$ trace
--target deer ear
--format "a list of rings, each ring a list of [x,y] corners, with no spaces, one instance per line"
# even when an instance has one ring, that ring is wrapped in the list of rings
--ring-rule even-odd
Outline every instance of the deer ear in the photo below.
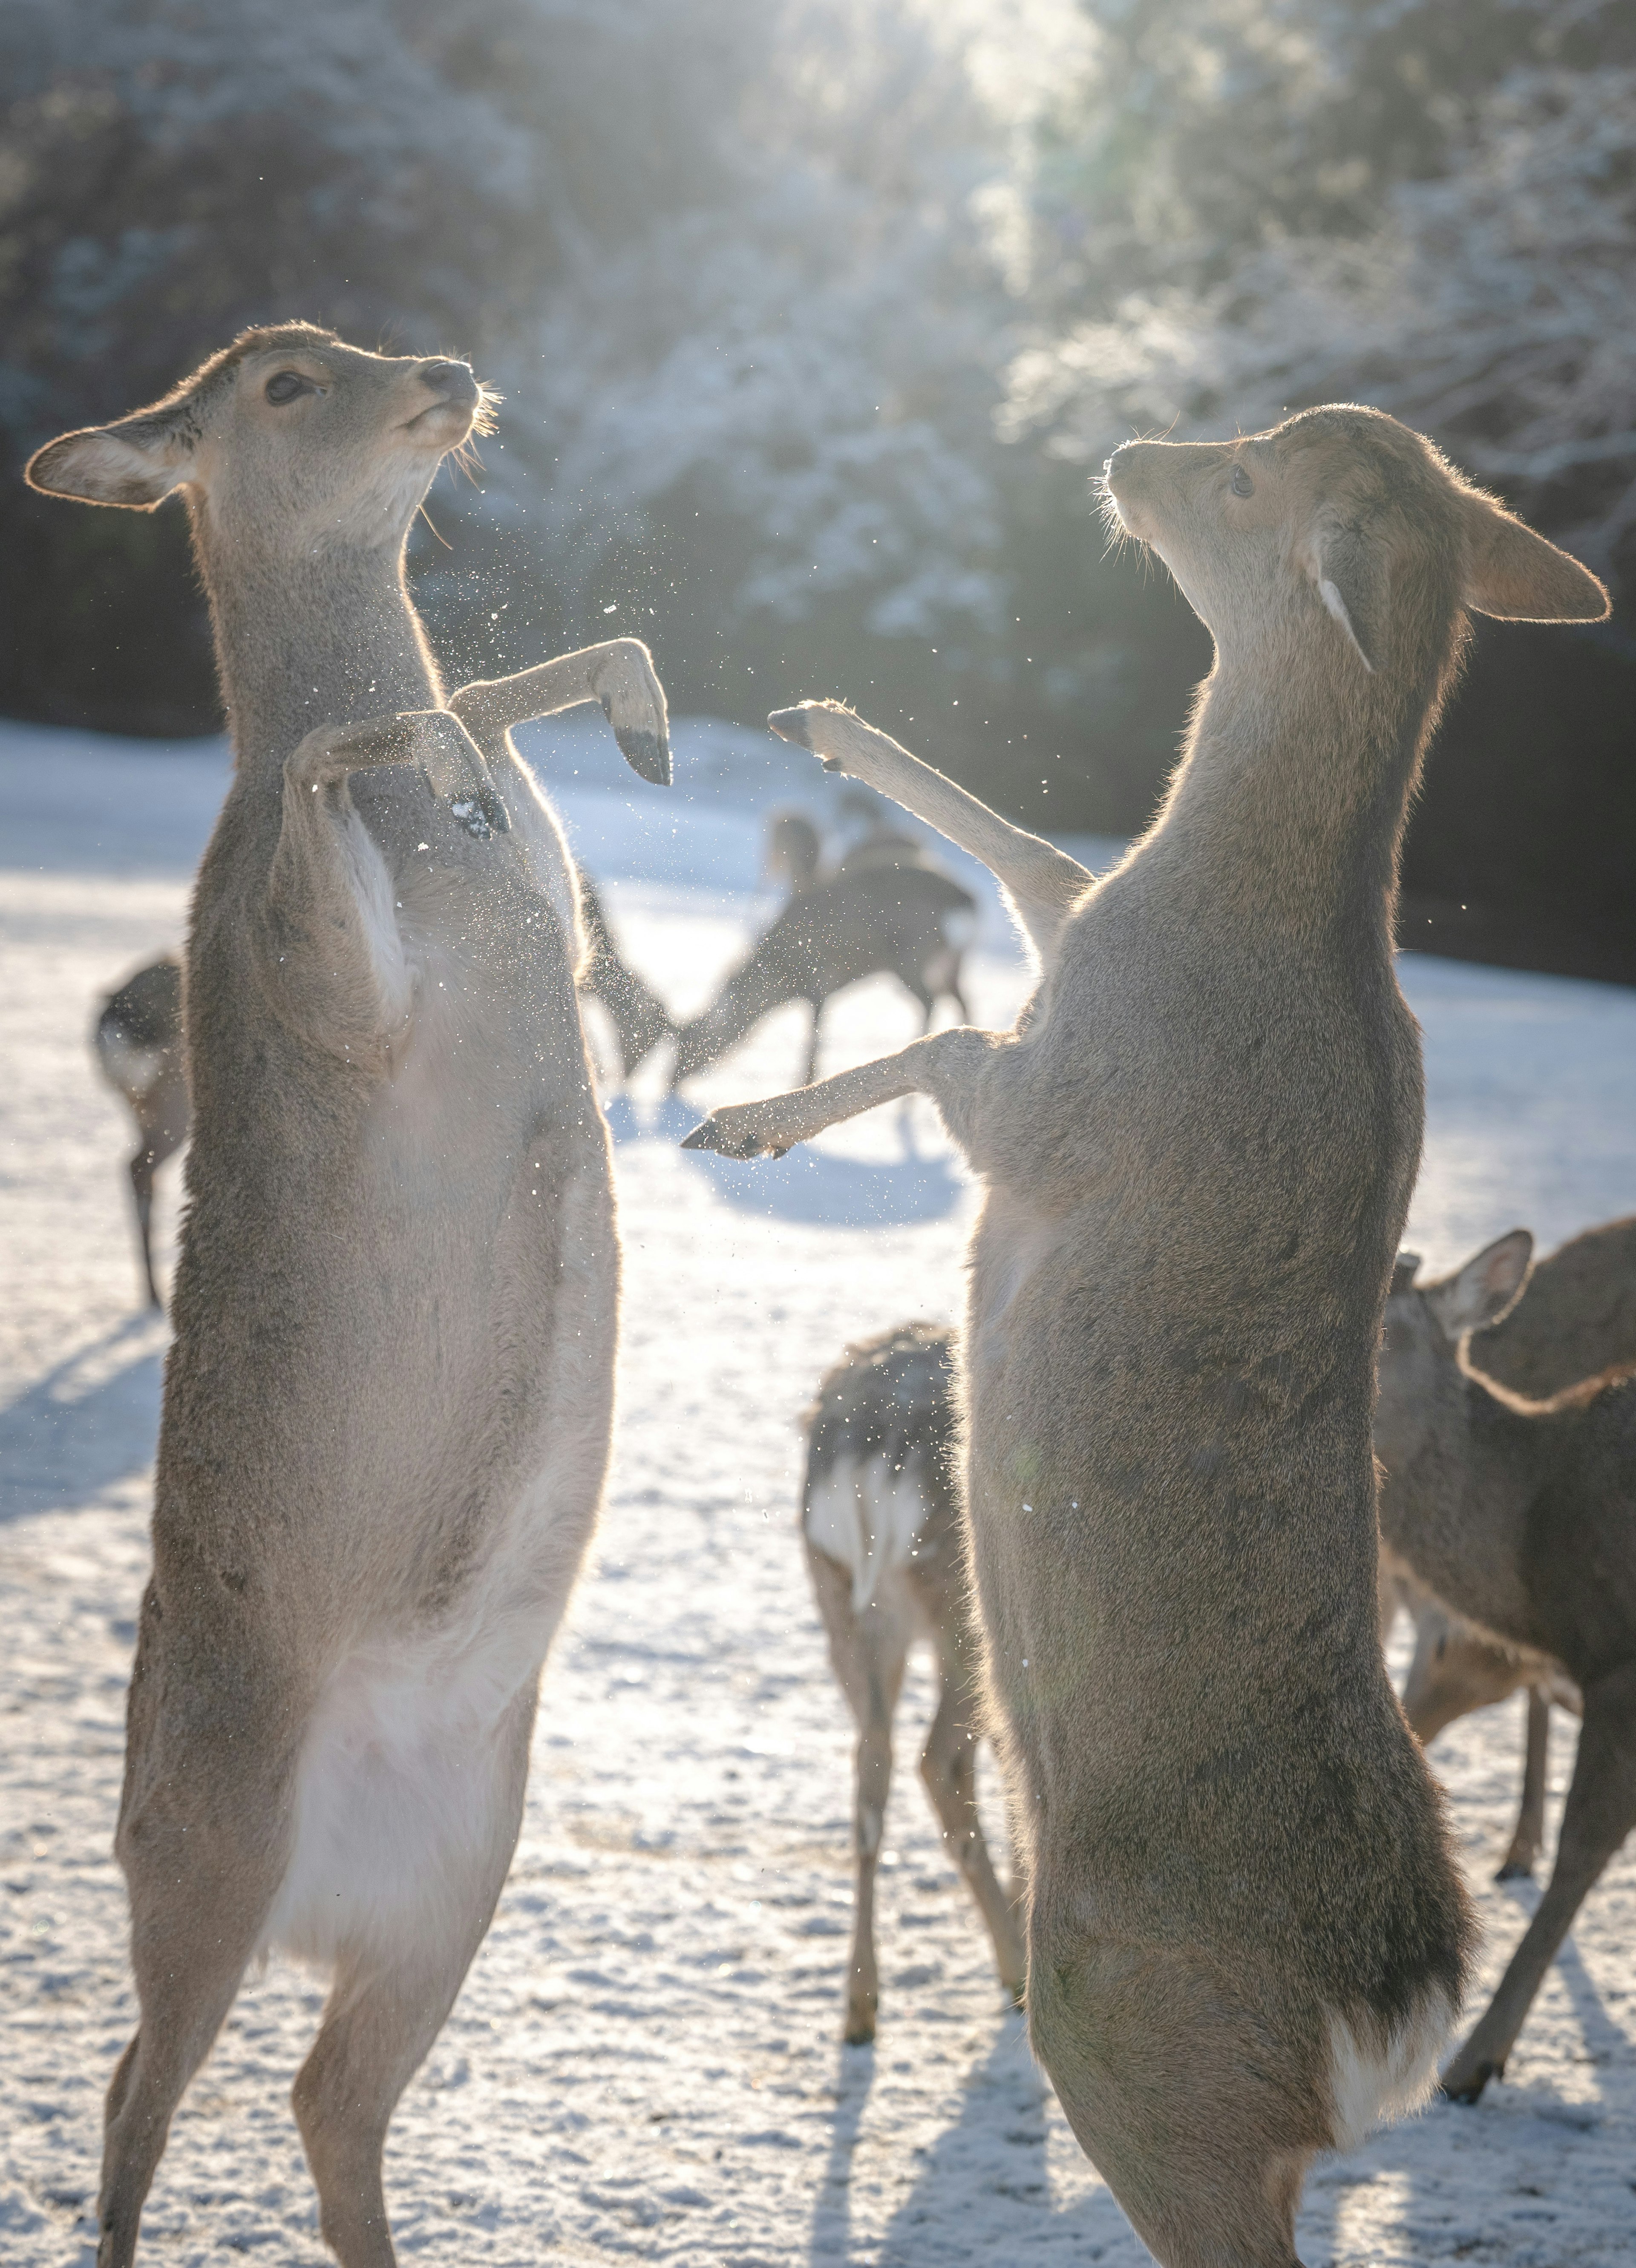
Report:
[[[191,438],[181,422],[145,414],[105,428],[85,429],[62,437],[37,452],[25,468],[27,483],[38,490],[81,501],[143,510],[153,510],[173,489],[191,477],[193,449]]]
[[[1465,493],[1468,543],[1464,602],[1474,610],[1496,618],[1546,622],[1602,620],[1610,613],[1610,598],[1602,582],[1586,568],[1478,491]]]
[[[1330,522],[1320,524],[1308,539],[1302,561],[1325,608],[1342,630],[1366,672],[1374,673],[1379,644],[1379,619],[1383,603],[1381,563],[1359,530]]]
[[[1467,1331],[1497,1322],[1513,1307],[1527,1281],[1532,1254],[1531,1233],[1521,1228],[1507,1233],[1485,1248],[1452,1276],[1427,1288],[1426,1298],[1448,1338],[1457,1340]]]

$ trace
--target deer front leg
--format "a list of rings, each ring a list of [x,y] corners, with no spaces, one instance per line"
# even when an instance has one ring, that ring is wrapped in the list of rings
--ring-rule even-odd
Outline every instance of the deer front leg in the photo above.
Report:
[[[890,797],[987,866],[1001,885],[1044,965],[1051,966],[1069,912],[1094,880],[1087,869],[1043,839],[1013,825],[843,704],[830,701],[809,701],[769,715],[770,729],[820,757],[826,769],[859,779]]]
[[[954,1027],[913,1042],[898,1053],[838,1074],[815,1085],[764,1101],[719,1108],[685,1138],[682,1146],[746,1160],[760,1155],[777,1157],[833,1123],[914,1092],[925,1092],[937,1104],[953,1138],[969,1149],[974,1105],[982,1074],[1002,1043],[999,1036],[967,1027]]]
[[[254,931],[260,977],[284,1020],[307,1042],[369,1071],[384,1071],[411,1007],[409,973],[399,939],[390,873],[352,803],[347,782],[358,770],[415,766],[471,835],[484,842],[508,827],[505,809],[482,755],[464,727],[448,711],[431,710],[343,726],[320,726],[301,742],[284,765],[280,833]]]
[[[512,725],[592,700],[601,703],[623,756],[639,776],[655,784],[670,784],[671,769],[666,697],[648,649],[639,639],[623,637],[583,649],[497,681],[475,681],[456,691],[447,705],[484,747],[493,747]]]

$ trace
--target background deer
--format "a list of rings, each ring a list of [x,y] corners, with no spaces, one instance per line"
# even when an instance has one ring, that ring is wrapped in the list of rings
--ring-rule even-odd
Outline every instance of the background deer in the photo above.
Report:
[[[1388,1546],[1382,1546],[1382,1637],[1401,1605],[1416,1624],[1416,1644],[1401,1698],[1408,1720],[1424,1747],[1460,1716],[1527,1689],[1523,1784],[1516,1826],[1496,1878],[1529,1875],[1543,1845],[1551,1700],[1580,1714],[1581,1697],[1562,1668],[1524,1648],[1499,1643],[1448,1609]],[[1523,1292],[1500,1322],[1470,1334],[1463,1352],[1468,1366],[1529,1398],[1544,1399],[1607,1370],[1636,1366],[1636,1220],[1622,1219],[1584,1232],[1531,1267]]]
[[[540,1670],[597,1515],[609,1444],[619,1266],[607,1130],[594,1101],[572,976],[580,955],[573,869],[555,817],[509,744],[512,722],[595,698],[645,778],[669,777],[665,703],[645,647],[623,639],[457,693],[448,705],[402,578],[405,531],[439,462],[483,420],[483,393],[464,363],[374,356],[302,324],[247,333],[151,409],[51,443],[28,468],[36,488],[93,503],[146,508],[181,490],[213,616],[236,771],[197,878],[188,944],[186,1048],[194,1122],[156,1476],[152,1575],[141,1606],[116,1851],[127,1879],[140,2021],[107,2094],[99,2268],[127,2268],[171,2117],[258,1951],[278,1944],[328,1967],[333,1989],[293,2096],[328,2239],[347,2268],[388,2268],[394,2257],[380,2180],[381,2146],[396,2099],[436,2036],[487,1927],[516,1843]]]
[[[1165,2268],[1288,2267],[1305,2167],[1425,2090],[1467,1976],[1470,1925],[1438,1795],[1385,1676],[1375,1610],[1378,1541],[1370,1423],[1382,1306],[1418,1163],[1423,1110],[1419,1038],[1393,975],[1396,858],[1411,793],[1466,636],[1465,613],[1594,619],[1607,607],[1597,580],[1468,485],[1424,441],[1378,412],[1317,409],[1228,445],[1127,444],[1109,461],[1106,490],[1122,527],[1155,549],[1214,635],[1216,652],[1167,802],[1149,834],[1100,882],[1049,844],[1013,828],[836,703],[802,703],[773,726],[940,828],[997,873],[1043,964],[1040,985],[1011,1034],[947,1030],[797,1094],[717,1110],[689,1140],[736,1157],[778,1152],[837,1119],[917,1089],[932,1095],[984,1184],[963,1338],[969,1513],[992,1705],[1003,1726],[1028,1883],[1028,2007],[1034,2042],[1080,2139]]]
[[[1532,1244],[1526,1230],[1494,1241],[1448,1278],[1417,1285],[1418,1261],[1405,1255],[1394,1275],[1381,1357],[1377,1438],[1382,1469],[1380,1510],[1382,1535],[1439,1596],[1487,1632],[1562,1665],[1583,1695],[1583,1724],[1551,1880],[1488,2009],[1442,2077],[1445,2093],[1474,2102],[1491,2077],[1500,2075],[1541,1981],[1582,1901],[1636,1822],[1636,1375],[1587,1380],[1542,1403],[1514,1395],[1462,1365],[1457,1348],[1464,1334],[1505,1314],[1524,1281]]]
[[[892,1723],[911,1645],[927,1639],[937,1659],[939,1697],[920,1769],[948,1851],[971,1890],[992,1938],[1001,1983],[1021,2000],[1025,1961],[1019,1923],[994,1872],[976,1810],[978,1646],[958,1498],[952,1392],[953,1332],[925,1323],[909,1323],[852,1347],[826,1376],[804,1421],[807,1444],[800,1525],[815,1599],[828,1636],[831,1663],[858,1727],[855,1777],[856,1901],[844,2037],[854,2045],[874,2039],[879,1995],[873,1901],[892,1768]]]
[[[137,1125],[138,1145],[127,1167],[133,1194],[143,1272],[150,1306],[162,1307],[152,1263],[151,1226],[155,1171],[186,1142],[188,1124],[188,1105],[182,1045],[182,974],[180,961],[168,954],[136,971],[105,1000],[92,1032],[93,1051],[103,1077],[125,1100]]]
[[[976,908],[972,895],[936,865],[900,849],[890,856],[866,859],[828,880],[793,888],[788,902],[700,1015],[678,1028],[672,1089],[715,1062],[775,1008],[797,999],[810,1005],[813,1022],[803,1081],[815,1078],[823,1008],[829,998],[846,986],[878,973],[893,974],[919,1003],[929,1031],[940,997],[951,997],[962,1020],[969,1012],[960,985],[964,935]]]

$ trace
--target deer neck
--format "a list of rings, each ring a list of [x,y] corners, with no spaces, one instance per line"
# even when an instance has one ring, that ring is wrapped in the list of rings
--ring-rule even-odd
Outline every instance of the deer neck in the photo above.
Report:
[[[1336,941],[1354,955],[1360,944],[1391,950],[1400,850],[1411,793],[1453,666],[1452,640],[1441,659],[1429,653],[1419,668],[1370,674],[1349,654],[1341,674],[1312,639],[1290,637],[1283,651],[1247,660],[1222,656],[1207,681],[1161,824],[1185,849],[1205,897],[1237,926],[1251,924],[1263,935],[1305,931],[1314,943]]]
[[[240,774],[276,770],[313,728],[441,704],[439,675],[404,583],[402,546],[333,545],[294,561],[255,537],[230,536],[197,509],[193,515],[195,552],[210,600],[224,703]]]
[[[1538,1421],[1450,1362],[1440,1381],[1430,1425],[1407,1472],[1388,1476],[1381,1496],[1381,1532],[1448,1605],[1512,1642],[1551,1652],[1548,1635],[1541,1628],[1524,1578],[1529,1508],[1538,1484],[1539,1454],[1544,1444]]]

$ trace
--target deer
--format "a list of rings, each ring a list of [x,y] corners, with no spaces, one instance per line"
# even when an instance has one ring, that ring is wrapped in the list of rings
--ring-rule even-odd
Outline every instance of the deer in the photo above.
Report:
[[[1551,1703],[1581,1714],[1582,1697],[1561,1667],[1524,1647],[1498,1643],[1449,1610],[1389,1547],[1382,1546],[1382,1637],[1402,1605],[1416,1624],[1415,1648],[1401,1698],[1411,1730],[1426,1747],[1445,1727],[1473,1710],[1503,1701],[1522,1686],[1526,1691],[1523,1780],[1517,1823],[1494,1879],[1501,1881],[1531,1875],[1544,1843]],[[1523,1291],[1501,1321],[1469,1335],[1463,1355],[1469,1367],[1530,1399],[1542,1400],[1609,1369],[1636,1367],[1636,1219],[1622,1219],[1589,1229],[1531,1266]]]
[[[646,981],[623,960],[612,934],[600,895],[583,867],[577,869],[577,884],[586,952],[577,976],[580,990],[599,999],[613,1024],[621,1057],[621,1075],[627,1080],[655,1046],[676,1029],[668,1011]]]
[[[643,779],[669,779],[665,696],[645,645],[621,638],[446,695],[403,576],[407,527],[440,463],[491,423],[490,400],[464,361],[366,353],[320,328],[295,322],[247,331],[148,409],[51,442],[26,467],[36,490],[92,504],[150,510],[180,491],[211,614],[235,770],[194,887],[186,946],[184,1049],[194,1121],[156,1472],[151,1573],[140,1606],[115,1851],[126,1881],[139,2022],[107,2089],[98,2268],[130,2268],[144,2203],[176,2107],[257,1955],[280,1947],[329,1972],[330,1995],[292,2095],[328,2242],[345,2268],[393,2268],[380,2153],[397,2097],[435,2039],[489,1925],[518,1837],[540,1672],[598,1515],[608,1454],[620,1266],[607,1126],[596,1105],[573,981],[582,946],[573,866],[555,814],[511,745],[512,724],[594,699]]]
[[[733,1159],[778,1154],[836,1121],[916,1091],[931,1096],[981,1186],[961,1343],[964,1491],[991,1714],[1003,1746],[1023,1856],[1030,2036],[1080,2141],[1162,2268],[1291,2268],[1295,2210],[1308,2163],[1425,2095],[1469,1977],[1473,1923],[1438,1791],[1391,1690],[1378,1637],[1374,1349],[1423,1136],[1423,1079],[1417,1031],[1394,976],[1392,927],[1405,814],[1474,610],[1507,618],[1600,619],[1603,586],[1383,412],[1333,404],[1227,443],[1126,442],[1104,468],[1102,494],[1114,527],[1158,556],[1212,634],[1215,650],[1165,802],[1146,835],[1100,880],[1053,845],[1010,824],[840,703],[810,700],[772,715],[771,728],[945,834],[995,873],[1038,961],[1038,983],[1011,1031],[950,1027],[794,1093],[718,1108],[686,1139]]]
[[[851,1346],[825,1376],[802,1424],[807,1444],[800,1521],[804,1552],[835,1675],[858,1727],[854,1778],[855,1909],[844,2035],[850,2046],[874,2040],[880,1994],[873,1905],[893,1762],[892,1726],[910,1649],[917,1640],[930,1643],[937,1663],[938,1700],[919,1767],[946,1845],[971,1892],[991,1939],[1001,1984],[1014,2003],[1021,2002],[1025,1955],[1013,1901],[999,1882],[979,1821],[976,1793],[978,1638],[972,1610],[954,1457],[954,1333],[926,1322],[910,1322]]]
[[[92,1032],[92,1050],[100,1073],[126,1102],[136,1123],[138,1144],[127,1166],[135,1206],[140,1261],[150,1308],[162,1310],[151,1253],[151,1216],[155,1173],[187,1140],[189,1113],[182,1049],[182,970],[178,958],[167,954],[136,970],[105,998]]]
[[[1459,1359],[1464,1335],[1504,1316],[1525,1283],[1531,1250],[1529,1232],[1519,1229],[1492,1241],[1448,1277],[1420,1283],[1416,1256],[1401,1256],[1386,1304],[1376,1433],[1381,1465],[1381,1533],[1439,1598],[1498,1639],[1561,1665],[1582,1695],[1583,1723],[1551,1881],[1487,2009],[1441,2076],[1442,2093],[1463,2104],[1477,2103],[1490,2080],[1501,2077],[1542,1980],[1583,1902],[1636,1822],[1636,1372],[1615,1370],[1536,1402],[1490,1380]]]
[[[816,1073],[823,1011],[829,998],[845,987],[879,972],[894,975],[921,1006],[925,1031],[930,1031],[940,998],[949,996],[963,1022],[969,1012],[960,981],[964,935],[976,904],[970,893],[932,864],[899,853],[845,868],[832,878],[793,889],[785,907],[700,1014],[678,1027],[671,1079],[672,1092],[714,1063],[776,1008],[793,1000],[806,1001],[813,1012],[804,1079],[810,1084]]]

